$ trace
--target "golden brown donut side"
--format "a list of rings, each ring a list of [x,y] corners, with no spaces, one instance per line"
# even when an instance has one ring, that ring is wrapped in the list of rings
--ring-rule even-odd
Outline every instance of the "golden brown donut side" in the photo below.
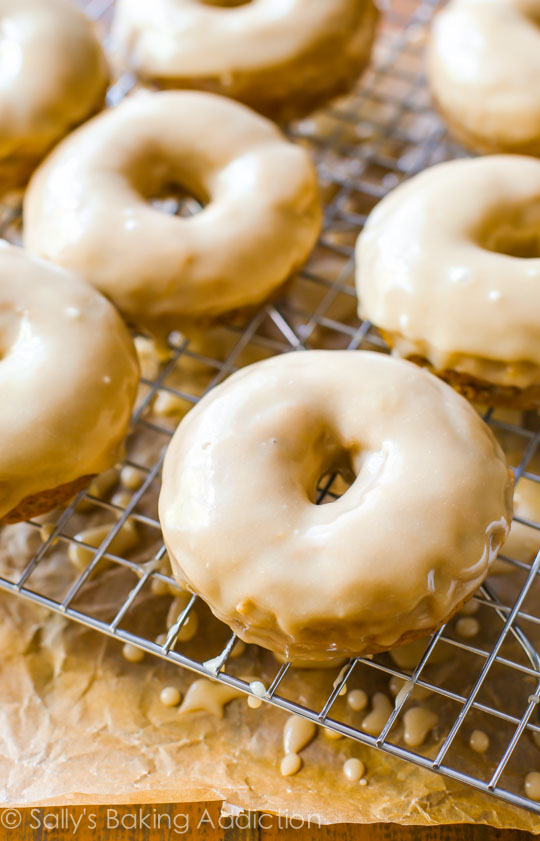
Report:
[[[9,524],[29,520],[47,513],[55,508],[68,502],[78,493],[89,485],[96,474],[90,474],[73,481],[39,493],[26,497],[5,515],[1,518],[0,523]]]
[[[337,657],[345,660],[351,656],[370,656],[404,646],[434,634],[454,617],[472,597],[472,593],[461,600],[458,605],[436,624],[424,629],[406,631],[390,644],[381,644],[376,635],[364,636],[362,650],[357,650],[356,636],[357,628],[351,623],[348,636],[344,636],[342,626],[337,627],[329,623],[319,622],[316,631],[311,630],[305,637],[302,647],[296,639],[294,645],[294,654],[290,653],[285,657],[281,654],[283,643],[283,635],[279,626],[265,625],[264,632],[254,633],[252,623],[249,628],[236,621],[231,621],[216,613],[210,605],[212,611],[217,618],[229,625],[239,638],[250,644],[257,644],[279,654],[285,663],[288,659],[294,660],[305,658],[306,663],[317,659],[313,651],[322,653],[329,640],[340,639],[342,648],[330,652],[330,660]],[[323,658],[320,662],[326,662]]]
[[[521,411],[536,410],[540,407],[540,385],[521,388],[514,386],[497,385],[466,373],[450,369],[437,369],[426,357],[412,354],[402,357],[428,370],[433,374],[449,384],[453,388],[471,402],[495,407],[516,409]],[[390,348],[394,346],[395,337],[381,329],[379,331]]]

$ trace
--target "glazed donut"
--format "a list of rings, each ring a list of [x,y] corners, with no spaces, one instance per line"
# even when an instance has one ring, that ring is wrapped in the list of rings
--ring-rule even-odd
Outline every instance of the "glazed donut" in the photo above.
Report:
[[[281,122],[306,113],[323,102],[350,89],[369,60],[378,16],[373,0],[254,0],[241,4],[234,0],[157,0],[150,4],[145,0],[119,0],[112,34],[119,53],[140,77],[164,87],[201,89],[223,94],[243,102],[256,110]]]
[[[1,338],[0,383],[2,406],[0,413],[0,522],[10,523],[40,515],[64,502],[88,484],[92,476],[112,466],[119,458],[138,384],[138,362],[131,337],[114,308],[98,293],[75,275],[31,257],[19,249],[0,240],[0,334]]]
[[[434,100],[453,133],[465,146],[480,152],[507,152],[540,156],[540,0],[453,0],[435,17],[428,47],[428,77]]]
[[[273,124],[238,103],[206,93],[188,92],[141,93],[93,119],[61,143],[33,175],[24,202],[24,242],[30,250],[78,272],[110,298],[131,323],[159,335],[185,326],[185,322],[214,318],[237,309],[256,305],[280,287],[307,257],[316,240],[322,222],[316,172],[306,151],[288,142]],[[206,207],[191,219],[168,215],[152,206],[148,201],[180,186],[194,193]]]
[[[108,80],[108,73],[103,52],[91,24],[77,7],[65,0],[0,0],[0,23],[2,31],[0,64],[0,191],[23,185],[39,161],[58,140],[102,106]]]
[[[480,403],[526,409],[540,406],[540,163],[536,159],[517,156],[494,156],[469,160],[458,160],[437,165],[410,179],[387,195],[371,213],[356,246],[356,280],[360,316],[378,327],[398,355],[426,365],[469,398]]]
[[[246,642],[258,643],[290,659],[323,659],[371,653],[397,646],[436,629],[458,609],[482,581],[509,530],[513,479],[500,448],[489,429],[467,402],[441,381],[410,363],[367,351],[310,351],[286,354],[247,366],[207,394],[179,425],[166,454],[159,506],[160,519],[175,578],[209,603],[210,609]],[[354,480],[338,501],[315,506],[318,480],[336,471]]]

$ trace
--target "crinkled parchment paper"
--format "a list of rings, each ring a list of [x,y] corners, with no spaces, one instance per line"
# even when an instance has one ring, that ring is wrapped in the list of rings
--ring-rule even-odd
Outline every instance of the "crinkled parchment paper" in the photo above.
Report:
[[[147,655],[141,663],[127,663],[117,642],[9,594],[0,595],[0,770],[1,800],[4,805],[107,803],[180,802],[203,799],[223,799],[245,808],[300,815],[325,823],[391,821],[409,825],[473,821],[540,832],[538,818],[423,770],[347,740],[331,741],[321,732],[302,753],[303,768],[295,777],[283,778],[279,771],[283,726],[287,714],[269,706],[250,710],[243,698],[229,702],[221,719],[202,711],[180,716],[177,709],[162,706],[158,694],[164,685],[176,685],[183,693],[194,677],[180,668]],[[35,549],[39,533],[24,524],[6,529],[1,541],[2,572],[12,574]],[[98,602],[103,617],[116,606],[125,571],[106,567],[90,581],[78,607]],[[284,690],[309,704],[326,696],[336,671],[325,670],[296,672]],[[59,593],[66,575],[61,545],[48,563],[30,579],[38,589]],[[271,656],[250,646],[234,664],[237,674],[257,673],[269,680],[277,667]],[[143,616],[159,628],[171,597],[148,594],[138,602],[132,622]],[[351,755],[362,757],[367,770],[367,786],[348,783],[342,772],[343,761]],[[212,620],[203,617],[201,641],[186,644],[189,654],[201,647]],[[540,766],[540,751],[529,739],[527,760]],[[355,684],[371,691],[368,678],[362,673]],[[425,750],[433,755],[437,745],[437,732]]]

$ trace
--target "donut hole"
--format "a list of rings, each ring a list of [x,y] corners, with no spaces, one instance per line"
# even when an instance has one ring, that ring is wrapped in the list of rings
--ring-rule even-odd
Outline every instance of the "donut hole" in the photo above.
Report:
[[[163,148],[158,144],[150,144],[134,151],[132,156],[126,160],[124,172],[128,183],[141,199],[155,209],[168,215],[176,215],[184,217],[191,217],[201,212],[210,201],[210,197],[201,181],[201,177],[191,173],[183,160],[176,160],[170,156],[170,150]]]
[[[495,214],[486,224],[480,234],[480,244],[486,249],[492,252],[522,259],[535,259],[540,258],[540,204],[518,209],[506,209]]]
[[[157,210],[169,215],[176,215],[184,218],[188,218],[198,214],[202,211],[208,202],[207,198],[200,195],[196,195],[195,191],[187,189],[179,184],[170,182],[150,191],[150,194],[145,196],[146,201]]]
[[[331,503],[337,501],[348,489],[355,482],[356,476],[350,452],[345,451],[338,456],[328,465],[326,465],[322,473],[317,481],[311,497],[313,503],[318,505]]]

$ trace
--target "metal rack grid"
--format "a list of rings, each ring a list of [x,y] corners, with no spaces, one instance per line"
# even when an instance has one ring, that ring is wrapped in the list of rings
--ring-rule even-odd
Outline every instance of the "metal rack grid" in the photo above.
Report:
[[[106,492],[81,492],[45,529],[42,521],[28,524],[42,538],[24,569],[1,574],[0,587],[147,652],[250,693],[252,688],[229,668],[236,639],[223,625],[217,637],[210,634],[207,656],[197,659],[185,652],[181,634],[199,599],[191,597],[163,638],[129,627],[129,617],[142,593],[156,581],[174,584],[163,564],[166,554],[155,510],[155,496],[165,447],[178,419],[154,413],[156,400],[165,395],[186,410],[204,393],[247,362],[273,354],[317,347],[387,349],[369,322],[359,323],[355,313],[352,254],[355,239],[373,205],[401,180],[438,161],[465,154],[447,138],[442,124],[431,110],[422,71],[422,52],[429,23],[438,0],[391,0],[379,38],[373,63],[354,94],[288,129],[292,138],[310,148],[318,167],[325,203],[325,225],[316,253],[282,299],[265,306],[245,322],[220,326],[218,341],[204,348],[179,336],[170,336],[170,354],[149,377],[144,375],[125,464],[140,472],[142,483],[123,504]],[[540,804],[527,798],[509,771],[523,747],[530,753],[534,733],[540,741],[540,658],[536,651],[540,634],[540,612],[533,597],[540,566],[540,552],[532,563],[503,555],[501,562],[514,572],[503,578],[490,577],[474,598],[493,635],[480,643],[461,638],[447,625],[429,640],[414,666],[399,664],[386,655],[352,659],[340,670],[322,705],[311,707],[282,691],[294,666],[277,664],[264,700],[365,744],[444,775],[540,814]],[[381,676],[401,678],[405,683],[380,734],[371,735],[336,711],[343,689],[359,670],[379,680]],[[453,708],[447,727],[430,751],[414,750],[403,743],[398,726],[404,710],[418,687],[431,692],[432,703]],[[524,418],[523,423],[488,409],[484,417],[501,436],[511,440],[517,482],[540,482],[533,465],[540,429],[535,414]],[[103,617],[81,598],[89,582],[95,584],[106,561],[133,579],[110,616]],[[487,767],[461,767],[456,747],[472,716],[480,721],[499,749],[495,760]],[[74,546],[89,552],[90,564],[70,581],[66,591],[52,595],[39,571],[58,562],[50,555]],[[114,516],[114,524],[96,548],[85,542],[72,523],[80,523],[81,509]],[[474,663],[469,681],[461,686],[437,675],[437,651],[447,645],[455,663]],[[136,559],[115,551],[115,540],[129,519],[145,534]],[[0,235],[18,241],[21,207],[16,203],[1,208]],[[483,692],[497,669],[519,697],[502,706],[495,691]],[[80,0],[88,14],[107,28],[114,0]],[[340,495],[339,477],[329,476],[319,485],[318,503],[325,503]],[[134,80],[126,74],[111,87],[108,98],[112,106],[130,91]],[[141,459],[138,440],[151,441],[152,461]],[[524,517],[515,517],[521,525],[540,531],[540,523]],[[177,374],[185,366],[193,375],[186,383]],[[499,581],[511,581],[507,594]]]

